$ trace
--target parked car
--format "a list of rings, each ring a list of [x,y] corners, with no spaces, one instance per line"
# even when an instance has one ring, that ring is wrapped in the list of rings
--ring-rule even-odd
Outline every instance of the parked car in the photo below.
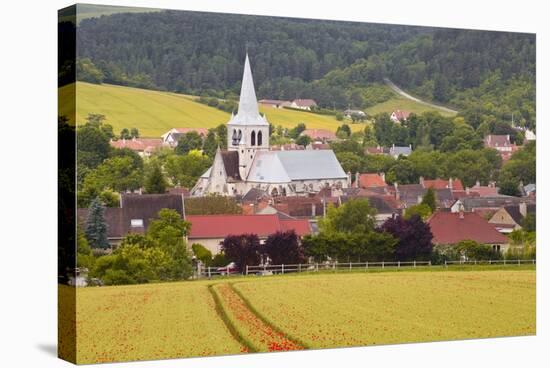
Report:
[[[237,267],[235,263],[236,262],[232,262],[227,265],[226,266],[217,268],[217,271],[220,272],[221,275],[232,274],[237,273],[238,271]]]

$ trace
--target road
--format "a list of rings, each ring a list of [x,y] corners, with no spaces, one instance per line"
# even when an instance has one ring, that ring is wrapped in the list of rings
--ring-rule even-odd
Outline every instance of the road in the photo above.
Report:
[[[447,112],[456,114],[459,112],[458,111],[442,106],[423,101],[409,94],[402,90],[390,80],[386,78],[384,78],[385,83],[397,93],[403,97],[421,104],[437,109]]]

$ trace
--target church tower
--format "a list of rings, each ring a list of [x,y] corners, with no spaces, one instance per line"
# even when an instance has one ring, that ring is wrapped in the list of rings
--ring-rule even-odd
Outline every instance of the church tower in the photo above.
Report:
[[[248,54],[246,55],[240,97],[237,115],[233,115],[227,124],[228,151],[238,151],[239,161],[239,170],[242,179],[246,178],[257,151],[269,151],[269,124],[264,116],[260,115],[258,106]]]

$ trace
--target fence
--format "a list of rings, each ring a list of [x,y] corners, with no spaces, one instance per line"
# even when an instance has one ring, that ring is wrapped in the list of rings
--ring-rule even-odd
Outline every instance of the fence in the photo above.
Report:
[[[267,264],[255,266],[246,266],[243,273],[235,271],[219,270],[218,268],[210,267],[203,268],[197,274],[197,278],[210,278],[222,276],[260,275],[284,274],[295,273],[329,272],[348,271],[366,271],[370,269],[393,269],[427,267],[445,267],[465,265],[475,266],[488,265],[505,265],[509,266],[530,264],[535,265],[537,260],[521,260],[498,260],[476,261],[445,261],[443,264],[433,265],[431,261],[402,261],[360,262],[352,262],[342,263],[334,262],[316,263],[271,265]]]

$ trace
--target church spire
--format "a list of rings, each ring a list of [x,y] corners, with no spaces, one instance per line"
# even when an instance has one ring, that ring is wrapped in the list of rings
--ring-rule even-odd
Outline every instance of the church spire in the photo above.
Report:
[[[259,114],[256,95],[255,92],[252,74],[249,60],[248,53],[246,55],[244,69],[238,111],[238,115],[244,118],[246,117],[255,119]]]

